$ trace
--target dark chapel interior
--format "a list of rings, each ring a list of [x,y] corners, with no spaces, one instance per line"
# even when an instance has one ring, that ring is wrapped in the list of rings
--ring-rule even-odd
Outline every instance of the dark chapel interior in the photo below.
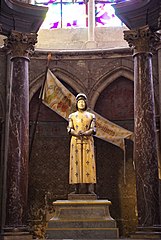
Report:
[[[69,153],[70,137],[67,133],[67,121],[42,103],[40,98],[41,90],[46,74],[48,52],[51,52],[50,69],[61,83],[75,96],[81,91],[88,96],[88,105],[94,111],[115,124],[134,133],[134,140],[125,139],[125,153],[120,147],[96,137],[94,138],[95,146],[97,177],[97,184],[93,187],[98,200],[111,200],[110,214],[116,222],[119,233],[117,238],[150,239],[161,239],[161,180],[160,130],[161,116],[161,37],[160,33],[161,27],[161,0],[140,0],[126,1],[113,6],[116,14],[127,27],[122,33],[123,41],[127,43],[127,47],[121,47],[78,49],[43,49],[34,47],[38,43],[39,30],[44,20],[47,9],[39,6],[31,5],[29,1],[1,0],[0,7],[0,33],[3,39],[0,50],[0,190],[0,239],[10,240],[17,239],[21,240],[36,239],[47,239],[46,230],[49,219],[53,216],[54,210],[52,203],[57,200],[68,200],[68,194],[74,189],[68,184],[69,162]]]

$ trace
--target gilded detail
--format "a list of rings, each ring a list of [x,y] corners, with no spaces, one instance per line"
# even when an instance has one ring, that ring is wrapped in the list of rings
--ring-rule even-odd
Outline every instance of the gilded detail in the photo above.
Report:
[[[8,52],[12,54],[12,56],[19,56],[19,57],[23,56],[28,57],[29,54],[33,53],[34,49],[34,46],[37,41],[37,34],[35,33],[29,33],[31,34],[25,33],[14,31],[12,31],[11,35],[6,39],[4,41],[4,45]]]

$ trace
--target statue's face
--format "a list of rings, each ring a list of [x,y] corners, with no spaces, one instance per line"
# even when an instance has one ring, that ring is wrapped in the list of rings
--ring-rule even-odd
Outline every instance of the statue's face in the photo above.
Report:
[[[85,109],[86,105],[84,100],[83,99],[79,99],[81,100],[78,100],[77,105],[78,109],[83,110]]]

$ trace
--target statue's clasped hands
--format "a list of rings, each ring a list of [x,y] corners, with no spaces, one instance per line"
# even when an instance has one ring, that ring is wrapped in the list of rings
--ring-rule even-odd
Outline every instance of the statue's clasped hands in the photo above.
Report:
[[[92,129],[86,131],[82,131],[76,132],[76,131],[72,129],[70,133],[72,133],[70,134],[79,138],[83,138],[85,136],[91,136],[93,132]]]
[[[78,134],[78,136],[83,137],[84,136],[88,136],[92,135],[92,130],[91,129],[86,131],[82,132],[84,131],[79,131]]]

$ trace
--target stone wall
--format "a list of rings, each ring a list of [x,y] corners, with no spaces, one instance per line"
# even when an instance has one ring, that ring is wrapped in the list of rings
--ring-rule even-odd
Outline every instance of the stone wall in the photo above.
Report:
[[[94,48],[93,45],[88,44],[88,29],[86,28],[74,28],[76,29],[70,28],[72,29],[56,29],[50,30],[40,29],[38,33],[38,41],[35,48],[40,49],[52,50],[61,49],[70,49],[74,50],[79,49],[85,49]],[[106,28],[102,27],[102,28],[99,27],[95,28],[95,39],[96,43],[95,48],[99,49],[118,48],[122,48],[128,47],[128,45],[123,36],[123,31],[128,29],[125,26],[123,27],[112,27]],[[0,36],[0,46],[3,46],[4,42],[5,36]]]
[[[38,37],[38,42],[36,46],[39,49],[81,49],[94,48],[93,45],[88,44],[88,29],[86,28],[74,28],[76,29],[70,28],[72,29],[61,29],[45,30],[43,29],[39,30]],[[98,27],[96,28],[95,29],[95,38],[97,49],[102,49],[128,47],[128,46],[127,42],[123,39],[123,31],[128,29],[125,27],[101,27],[103,28]]]

